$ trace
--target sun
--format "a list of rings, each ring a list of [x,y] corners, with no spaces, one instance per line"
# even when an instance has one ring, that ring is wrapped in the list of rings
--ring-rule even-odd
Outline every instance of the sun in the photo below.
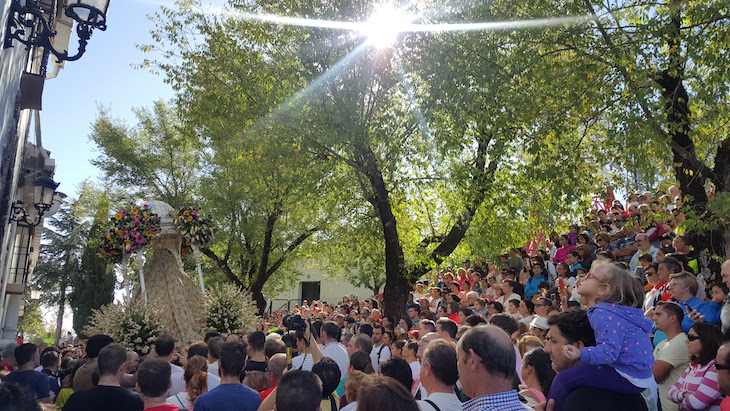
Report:
[[[397,39],[399,34],[407,29],[412,24],[412,18],[401,11],[389,2],[376,7],[375,11],[367,22],[363,26],[360,32],[366,39],[367,43],[377,48],[386,48],[394,44]]]

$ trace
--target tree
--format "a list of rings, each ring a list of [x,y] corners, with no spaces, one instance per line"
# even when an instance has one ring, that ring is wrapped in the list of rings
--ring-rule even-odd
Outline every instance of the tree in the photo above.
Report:
[[[87,230],[84,234],[85,239],[80,257],[80,269],[71,282],[71,292],[68,297],[73,314],[73,327],[77,334],[82,334],[85,327],[94,310],[113,302],[116,281],[112,265],[99,255],[101,229],[107,221],[110,212],[113,207],[123,202],[122,195],[108,188],[100,188],[85,180],[80,186],[78,198],[75,203],[77,217],[84,219]]]
[[[56,214],[46,220],[47,227],[45,228],[39,253],[39,261],[33,273],[33,285],[43,290],[42,302],[57,307],[57,320],[55,338],[57,342],[61,340],[65,307],[68,299],[68,291],[73,281],[79,274],[81,270],[81,254],[86,243],[89,229],[88,224],[76,215],[73,201],[65,200]]]
[[[40,305],[37,303],[24,305],[23,314],[19,319],[17,326],[17,333],[22,336],[28,341],[33,341],[45,338],[46,334],[46,328],[41,316]]]
[[[161,100],[154,103],[152,109],[138,108],[134,110],[139,123],[134,127],[129,127],[118,120],[112,118],[107,108],[99,106],[99,113],[92,127],[93,131],[90,138],[101,149],[101,155],[91,162],[96,166],[119,187],[125,187],[131,196],[144,198],[150,195],[175,207],[190,201],[194,198],[199,183],[203,154],[197,138],[181,127],[175,110]]]

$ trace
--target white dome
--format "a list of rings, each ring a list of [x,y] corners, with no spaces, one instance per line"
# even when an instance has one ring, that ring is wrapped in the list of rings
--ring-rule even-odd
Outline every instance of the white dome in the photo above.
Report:
[[[168,204],[162,201],[156,200],[150,200],[152,201],[147,201],[142,204],[144,205],[148,205],[150,209],[158,215],[161,219],[166,218],[171,218],[175,213],[174,208]]]

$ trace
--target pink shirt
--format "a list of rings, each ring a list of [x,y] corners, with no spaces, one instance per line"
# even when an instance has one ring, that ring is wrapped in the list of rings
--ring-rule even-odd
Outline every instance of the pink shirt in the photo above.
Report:
[[[715,361],[713,360],[706,365],[696,364],[691,364],[675,384],[667,390],[667,396],[671,401],[678,404],[680,410],[702,410],[719,411],[723,397],[718,387],[715,365]],[[689,392],[692,394],[684,398],[683,392]]]
[[[558,248],[556,253],[554,257],[553,258],[553,263],[557,265],[557,263],[565,261],[567,257],[567,253],[575,249],[576,248],[571,245],[566,245],[566,246]]]

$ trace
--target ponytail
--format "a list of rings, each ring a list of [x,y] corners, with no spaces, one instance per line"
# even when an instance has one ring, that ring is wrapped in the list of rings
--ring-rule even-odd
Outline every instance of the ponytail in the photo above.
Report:
[[[194,404],[197,398],[201,395],[208,391],[207,372],[203,371],[199,371],[193,375],[189,382],[187,386],[188,394],[188,398],[190,402]]]

